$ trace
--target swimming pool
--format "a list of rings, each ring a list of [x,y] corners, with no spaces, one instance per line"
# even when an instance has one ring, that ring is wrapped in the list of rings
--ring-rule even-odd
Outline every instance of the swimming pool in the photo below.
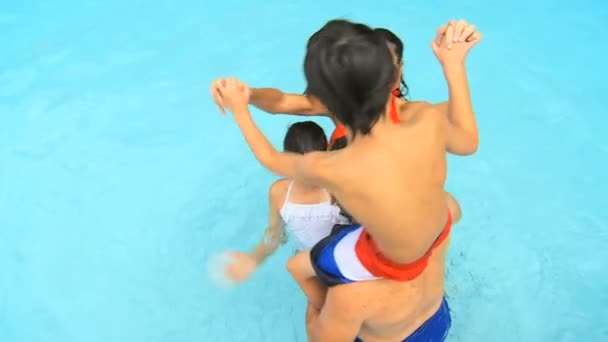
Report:
[[[303,323],[304,299],[283,268],[292,248],[283,248],[245,285],[229,290],[218,289],[207,279],[206,266],[209,257],[227,248],[247,249],[257,241],[266,223],[266,191],[274,177],[257,165],[231,118],[219,115],[208,97],[208,83],[217,76],[236,75],[254,86],[274,86],[297,92],[305,89],[301,67],[306,38],[329,18],[345,17],[392,29],[406,41],[406,75],[413,99],[444,100],[447,91],[428,43],[438,25],[452,17],[466,17],[485,33],[485,39],[471,54],[468,66],[483,144],[475,158],[450,158],[449,188],[462,203],[465,218],[453,233],[447,287],[455,320],[449,341],[579,341],[608,340],[608,277],[605,270],[608,214],[605,205],[608,146],[600,136],[606,124],[606,89],[601,32],[608,16],[608,5],[599,1],[516,1],[493,3],[477,0],[446,3],[435,1],[390,2],[381,6],[365,0],[324,2],[246,1],[227,0],[206,5],[198,1],[128,1],[45,2],[33,0],[0,4],[0,41],[4,42],[0,62],[0,341],[147,341],[306,341]],[[270,116],[256,111],[255,118],[274,143],[279,143],[288,124],[299,118]],[[329,131],[329,122],[319,120]]]

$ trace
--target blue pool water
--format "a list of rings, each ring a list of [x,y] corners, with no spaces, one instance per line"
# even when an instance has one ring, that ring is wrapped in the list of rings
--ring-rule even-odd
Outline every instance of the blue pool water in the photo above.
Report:
[[[237,75],[253,86],[273,86],[296,92],[305,88],[301,67],[306,38],[330,18],[344,17],[390,28],[406,41],[406,75],[413,99],[446,100],[446,85],[428,44],[437,26],[452,17],[466,17],[485,33],[485,40],[474,49],[469,60],[470,80],[482,138],[480,152],[472,158],[451,158],[448,187],[462,203],[465,219],[454,229],[447,284],[455,321],[449,341],[608,341],[608,302],[606,181],[608,145],[601,137],[608,122],[604,35],[608,6],[599,0],[559,1],[389,1],[215,1],[30,1],[0,3],[0,130],[0,342],[104,341],[306,341],[303,323],[304,299],[283,268],[292,247],[283,248],[246,285],[228,290],[215,287],[207,278],[207,260],[226,248],[246,249],[254,245],[266,225],[266,189],[274,177],[257,165],[231,118],[220,116],[208,97],[208,85],[215,77]],[[276,145],[280,142],[287,125],[299,118],[254,113],[257,121]]]

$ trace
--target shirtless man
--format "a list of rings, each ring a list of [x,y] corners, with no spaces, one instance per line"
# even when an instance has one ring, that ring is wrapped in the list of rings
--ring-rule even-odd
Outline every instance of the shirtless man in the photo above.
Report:
[[[450,227],[458,215],[452,211],[444,189],[447,169],[445,152],[472,151],[464,147],[477,147],[477,133],[464,66],[466,54],[482,37],[472,26],[463,21],[442,27],[433,43],[433,49],[444,69],[450,92],[449,116],[428,103],[403,103],[397,105],[391,92],[399,81],[398,68],[384,40],[370,28],[358,29],[357,34],[322,40],[317,44],[315,53],[308,52],[305,62],[305,72],[310,94],[314,95],[345,125],[349,141],[347,147],[335,152],[315,152],[304,155],[277,152],[255,125],[248,109],[250,89],[236,79],[220,80],[217,90],[224,107],[230,111],[259,162],[273,172],[302,182],[328,189],[337,199],[361,224],[342,230],[318,243],[309,254],[299,254],[292,273],[312,302],[320,302],[322,307],[313,328],[313,340],[333,342],[360,340],[369,341],[444,341],[452,321],[444,294],[445,258],[449,244]],[[305,282],[313,270],[329,289],[324,299],[308,289],[310,282]],[[331,21],[316,34],[322,34]]]

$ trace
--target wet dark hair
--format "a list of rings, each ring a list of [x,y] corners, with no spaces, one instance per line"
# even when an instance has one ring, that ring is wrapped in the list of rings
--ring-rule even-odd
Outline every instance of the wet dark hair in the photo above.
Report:
[[[393,51],[397,57],[397,63],[402,63],[403,59],[404,45],[400,38],[391,31],[387,29],[383,28],[376,28],[374,31],[379,34],[388,42],[394,46]],[[402,74],[400,77],[401,87],[398,89],[399,93],[399,97],[406,98],[409,92],[409,89]]]
[[[334,151],[342,149],[346,147],[347,145],[347,139],[346,135],[335,140],[330,149],[330,151]]]
[[[298,122],[291,125],[288,129],[283,142],[283,148],[285,152],[289,152],[301,154],[316,151],[327,151],[327,138],[322,128],[316,123],[312,121],[305,121],[303,122]]]
[[[307,54],[312,48],[313,50],[320,41],[336,41],[341,39],[346,36],[362,33],[369,29],[369,27],[363,24],[350,22],[350,21],[338,19],[334,19],[329,21],[319,30],[310,37],[307,42]]]
[[[397,75],[397,69],[393,61],[393,57],[383,37],[366,25],[353,23],[343,20],[335,20],[328,23],[312,36],[310,40],[314,40],[314,46],[309,46],[305,59],[304,68],[309,93],[319,99],[331,112],[335,114],[337,119],[351,130],[354,138],[357,134],[368,135],[372,128],[385,112],[386,103]],[[324,35],[324,30],[331,30],[337,24],[341,25],[343,34],[334,36]],[[343,29],[350,26],[349,30]]]
[[[368,27],[365,25],[356,23],[352,23],[348,21],[336,19],[328,22],[321,29],[316,32],[308,39],[306,47],[306,55],[315,54],[320,42],[330,43],[331,42],[336,42],[344,37],[358,34],[365,31]],[[311,94],[308,85],[303,94]]]

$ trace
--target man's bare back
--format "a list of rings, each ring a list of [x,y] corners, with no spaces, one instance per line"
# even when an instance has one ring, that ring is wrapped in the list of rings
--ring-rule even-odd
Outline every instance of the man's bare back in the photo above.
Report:
[[[444,295],[444,271],[445,259],[449,241],[445,242],[434,252],[424,273],[412,281],[408,282],[402,282],[390,280],[379,280],[346,284],[332,289],[332,291],[342,291],[347,292],[352,301],[356,301],[355,305],[360,305],[363,322],[358,336],[365,342],[388,342],[401,341],[410,335],[436,312],[440,306]]]

